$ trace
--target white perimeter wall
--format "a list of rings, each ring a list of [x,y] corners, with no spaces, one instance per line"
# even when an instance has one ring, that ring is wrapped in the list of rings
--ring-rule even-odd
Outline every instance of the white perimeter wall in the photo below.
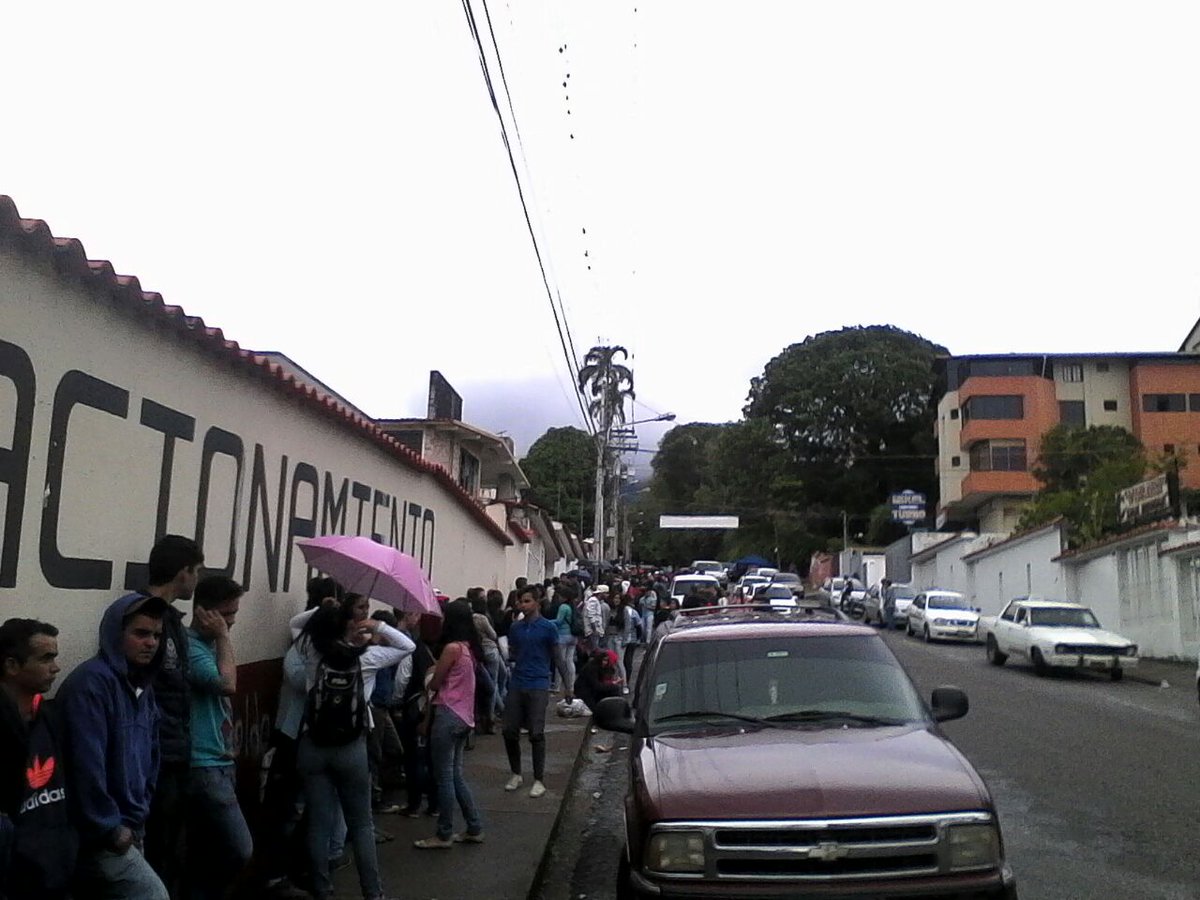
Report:
[[[1052,599],[1070,599],[1062,565],[1051,561],[1062,552],[1060,532],[1057,526],[996,548],[984,555],[967,561],[972,571],[972,599],[985,615],[997,615],[1008,601],[1018,596],[1036,595]]]
[[[145,577],[126,565],[144,563],[161,515],[167,531],[201,537],[208,567],[224,569],[248,589],[233,636],[240,664],[278,657],[286,647],[284,623],[302,607],[307,570],[291,541],[304,532],[373,534],[418,556],[438,587],[455,597],[473,585],[507,588],[505,546],[430,476],[409,468],[382,449],[248,373],[117,308],[105,296],[91,297],[82,285],[55,277],[49,263],[0,247],[0,513],[12,512],[0,544],[0,618],[29,615],[58,625],[63,663],[68,667],[95,651],[99,618],[109,601]],[[160,492],[166,445],[172,447],[168,491]],[[190,433],[167,441],[163,433],[173,429]],[[24,476],[24,492],[10,490]]]

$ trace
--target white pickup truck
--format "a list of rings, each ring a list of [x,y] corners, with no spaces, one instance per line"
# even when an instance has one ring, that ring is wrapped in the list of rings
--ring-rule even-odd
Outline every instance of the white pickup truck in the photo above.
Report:
[[[1025,597],[1012,600],[997,617],[980,617],[977,637],[984,643],[988,661],[997,666],[1003,665],[1011,654],[1027,658],[1039,676],[1044,676],[1053,668],[1080,668],[1107,671],[1113,680],[1121,680],[1125,669],[1137,666],[1137,645],[1118,634],[1104,630],[1090,609],[1078,604]]]

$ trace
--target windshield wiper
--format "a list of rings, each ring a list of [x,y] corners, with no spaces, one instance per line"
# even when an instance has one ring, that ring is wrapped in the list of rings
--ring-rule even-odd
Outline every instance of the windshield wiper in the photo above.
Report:
[[[810,722],[847,721],[859,724],[877,726],[894,726],[908,724],[908,720],[852,713],[847,711],[835,711],[810,709],[790,712],[766,717],[766,721],[773,723],[788,722]]]
[[[720,717],[754,724],[765,727],[774,727],[771,720],[740,714],[713,710],[705,711],[698,710],[672,714],[658,718],[653,721],[655,725],[670,721],[690,718],[713,717]]]

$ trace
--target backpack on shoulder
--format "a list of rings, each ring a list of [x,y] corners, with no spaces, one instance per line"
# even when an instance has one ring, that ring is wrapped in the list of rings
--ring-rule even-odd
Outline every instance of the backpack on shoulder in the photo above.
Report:
[[[578,603],[572,602],[570,605],[570,632],[573,637],[581,638],[585,637],[584,617],[583,602]]]
[[[316,746],[345,746],[358,738],[366,730],[367,718],[363,678],[359,658],[355,658],[343,667],[324,659],[318,664],[315,683],[308,693],[304,716],[305,732]]]

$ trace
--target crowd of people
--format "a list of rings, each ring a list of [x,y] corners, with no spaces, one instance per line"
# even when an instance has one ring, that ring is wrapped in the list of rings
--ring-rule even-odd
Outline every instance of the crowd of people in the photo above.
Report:
[[[374,824],[376,813],[435,818],[434,834],[413,843],[421,851],[485,842],[485,823],[472,793],[466,755],[477,735],[501,734],[511,773],[504,790],[519,791],[526,785],[521,736],[529,743],[529,798],[545,795],[545,723],[553,692],[568,706],[592,709],[604,698],[626,692],[636,648],[670,625],[675,610],[663,576],[594,579],[582,571],[540,583],[519,579],[511,593],[472,587],[463,598],[444,600],[440,616],[370,609],[370,601],[321,576],[308,582],[306,608],[291,619],[274,731],[265,758],[253,833],[236,792],[233,698],[238,689],[238,666],[230,638],[244,590],[225,575],[203,575],[203,554],[193,539],[168,534],[151,548],[148,587],[117,598],[104,610],[95,655],[70,672],[50,701],[59,672],[56,626],[20,617],[0,624],[0,899],[111,898],[171,900],[259,896],[326,899],[333,894],[332,872],[354,861],[363,898],[384,898],[376,848],[394,837]],[[388,785],[400,786],[403,803],[388,803]]]

